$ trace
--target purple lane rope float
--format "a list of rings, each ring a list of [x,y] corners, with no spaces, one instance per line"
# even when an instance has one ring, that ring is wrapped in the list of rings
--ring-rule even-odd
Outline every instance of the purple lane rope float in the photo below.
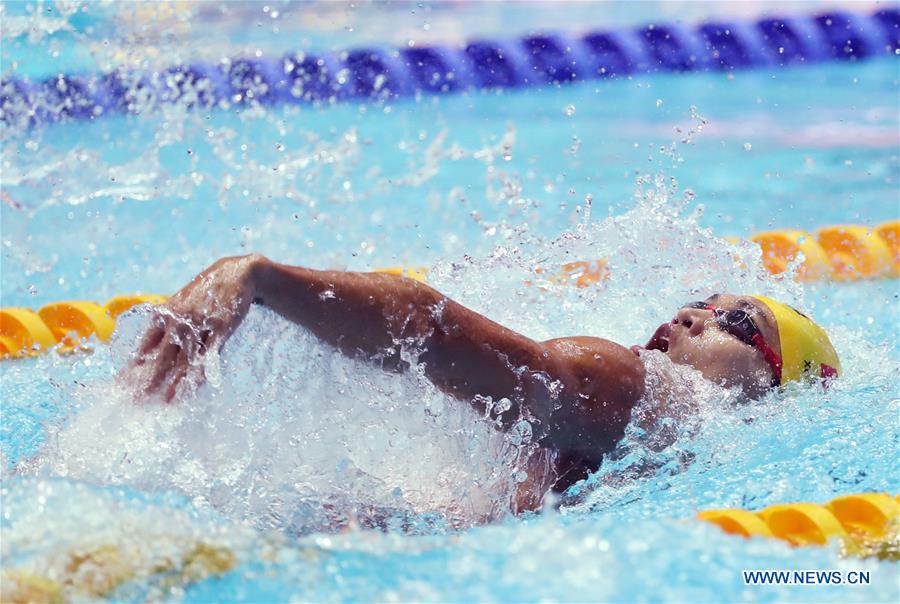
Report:
[[[503,40],[472,40],[463,46],[417,46],[394,49],[374,46],[335,53],[296,53],[258,58],[227,58],[215,63],[178,64],[150,72],[114,71],[102,74],[58,74],[42,81],[11,77],[0,81],[0,121],[10,125],[26,126],[66,120],[92,120],[108,114],[139,114],[164,104],[182,104],[189,107],[226,109],[237,106],[362,101],[390,101],[408,96],[449,94],[465,90],[557,86],[572,82],[659,72],[727,71],[756,68],[777,68],[827,61],[856,61],[884,55],[900,55],[900,8],[884,8],[870,15],[835,11],[813,16],[769,17],[750,22],[706,22],[692,28],[678,23],[656,24],[617,31],[590,31],[582,35],[541,33]]]

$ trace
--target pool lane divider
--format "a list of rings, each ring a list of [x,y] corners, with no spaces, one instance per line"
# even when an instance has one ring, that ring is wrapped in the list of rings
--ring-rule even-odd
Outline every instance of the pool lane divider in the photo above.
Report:
[[[801,280],[827,280],[844,281],[883,278],[897,278],[900,274],[900,221],[892,221],[873,228],[857,225],[825,226],[813,234],[797,230],[769,231],[755,234],[749,238],[761,247],[763,264],[773,274],[780,274],[797,263],[796,277]],[[20,307],[0,308],[0,358],[21,358],[35,355],[55,348],[64,353],[87,348],[86,340],[93,336],[102,341],[108,341],[114,329],[116,317],[137,304],[162,304],[166,298],[161,295],[129,295],[112,298],[103,305],[88,301],[65,301],[48,304],[37,311]],[[610,275],[609,267],[604,259],[566,263],[554,270],[538,267],[534,268],[535,280],[525,283],[543,288],[560,285],[587,287],[602,284]],[[427,267],[390,267],[376,271],[426,282]]]
[[[768,17],[748,22],[710,21],[691,27],[676,23],[655,23],[613,31],[594,30],[580,35],[533,33],[520,38],[471,40],[460,47],[411,45],[397,49],[373,46],[332,53],[291,52],[281,56],[224,58],[216,63],[178,64],[150,71],[117,71],[92,75],[58,74],[42,81],[12,77],[0,80],[0,122],[29,125],[65,120],[92,120],[108,114],[138,114],[165,104],[227,109],[235,106],[394,100],[403,97],[450,94],[467,90],[558,86],[576,81],[662,72],[728,71],[755,68],[776,68],[827,61],[856,61],[872,57],[900,54],[900,9],[889,5],[871,14],[832,11],[810,16]]]
[[[900,221],[896,220],[884,223],[873,228],[859,225],[839,225],[820,228],[814,234],[798,230],[782,230],[763,232],[752,235],[749,239],[761,246],[763,263],[769,272],[776,275],[784,272],[803,255],[797,271],[798,279],[808,281],[823,280],[846,281],[879,278],[900,278]]]
[[[94,600],[115,597],[117,590],[137,579],[160,582],[183,589],[204,579],[226,575],[244,562],[242,553],[223,543],[156,530],[151,533],[133,533],[108,542],[90,535],[85,541],[54,552],[54,562],[40,571],[11,564],[2,570],[0,600],[7,602],[62,602],[72,600]],[[819,544],[827,531],[830,537],[841,539],[844,545],[841,555],[894,561],[898,560],[897,535],[897,503],[888,494],[864,493],[836,498],[824,507],[807,504],[787,504],[764,509],[769,523],[776,525],[776,530],[789,529],[782,538],[793,545]],[[700,513],[701,518],[718,525],[728,532],[748,536],[775,537],[760,514],[741,510],[721,510]],[[162,542],[170,553],[162,563],[152,554]],[[734,529],[743,525],[750,525],[750,535]],[[303,553],[308,557],[315,554],[310,550]],[[85,572],[85,561],[90,565],[89,572]]]
[[[778,539],[796,547],[826,545],[835,539],[841,541],[846,553],[853,555],[866,555],[887,556],[896,561],[900,556],[900,496],[893,496],[883,493],[863,493],[838,497],[823,505],[808,503],[776,504],[755,512],[739,509],[721,509],[701,511],[697,515],[698,519],[715,525],[725,532],[747,538],[757,537]]]
[[[21,358],[46,352],[54,348],[63,353],[87,349],[86,340],[93,336],[102,341],[108,341],[114,331],[116,319],[125,311],[139,304],[161,304],[167,299],[163,295],[129,295],[114,297],[102,306],[92,301],[67,301],[48,304],[36,312],[28,308],[16,307],[0,308],[0,355],[4,358]]]

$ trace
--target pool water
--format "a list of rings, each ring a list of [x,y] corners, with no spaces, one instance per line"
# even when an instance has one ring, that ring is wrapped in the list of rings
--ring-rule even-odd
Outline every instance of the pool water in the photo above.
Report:
[[[174,406],[135,402],[114,380],[149,318],[145,308],[124,316],[111,345],[97,343],[92,354],[44,356],[0,364],[3,566],[29,576],[51,576],[77,557],[81,591],[122,600],[302,600],[898,601],[895,563],[841,557],[837,547],[792,549],[777,541],[740,540],[691,519],[700,509],[817,501],[863,491],[900,492],[897,470],[900,282],[798,283],[766,274],[755,246],[720,239],[776,228],[813,229],[831,223],[875,224],[897,218],[900,171],[897,62],[887,60],[717,74],[661,75],[589,82],[562,88],[464,94],[387,103],[247,108],[203,113],[172,105],[143,115],[26,128],[4,125],[2,153],[2,306],[34,306],[65,299],[96,299],[132,292],[172,293],[217,257],[255,251],[283,262],[359,270],[404,264],[429,267],[428,282],[477,311],[537,339],[588,333],[628,344],[640,342],[683,301],[726,290],[774,295],[812,313],[831,332],[846,375],[827,391],[796,385],[751,404],[663,363],[689,393],[693,409],[673,408],[653,425],[636,421],[598,472],[543,514],[514,518],[503,512],[525,442],[498,433],[413,373],[400,380],[346,359],[264,309],[255,309],[210,366],[208,383],[182,395]],[[49,72],[42,59],[26,67],[22,57],[59,53],[76,68],[98,58],[76,56],[92,45],[124,46],[113,4],[91,29],[67,15],[76,31],[18,37],[2,51],[30,76]],[[860,569],[872,572],[869,586],[749,587],[740,578],[743,569]],[[534,284],[534,267],[607,257],[612,275],[604,285],[584,289]],[[207,51],[199,21],[181,42],[166,37],[158,59]],[[337,48],[355,45],[354,32],[343,31],[304,42]],[[385,532],[357,529],[375,517],[388,519]],[[453,22],[444,4],[428,18]]]

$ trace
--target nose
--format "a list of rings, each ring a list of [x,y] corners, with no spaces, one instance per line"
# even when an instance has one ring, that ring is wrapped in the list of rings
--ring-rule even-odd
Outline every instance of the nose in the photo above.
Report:
[[[680,308],[677,312],[672,321],[672,325],[682,325],[687,329],[690,336],[693,337],[700,335],[704,330],[706,322],[713,316],[713,312],[705,309],[687,308]]]

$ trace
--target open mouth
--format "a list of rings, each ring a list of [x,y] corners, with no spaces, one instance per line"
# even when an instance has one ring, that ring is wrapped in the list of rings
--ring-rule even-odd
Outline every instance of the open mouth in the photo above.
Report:
[[[669,345],[669,340],[671,332],[671,323],[666,322],[660,325],[645,346],[645,349],[650,350],[658,350],[664,353],[668,351]]]

